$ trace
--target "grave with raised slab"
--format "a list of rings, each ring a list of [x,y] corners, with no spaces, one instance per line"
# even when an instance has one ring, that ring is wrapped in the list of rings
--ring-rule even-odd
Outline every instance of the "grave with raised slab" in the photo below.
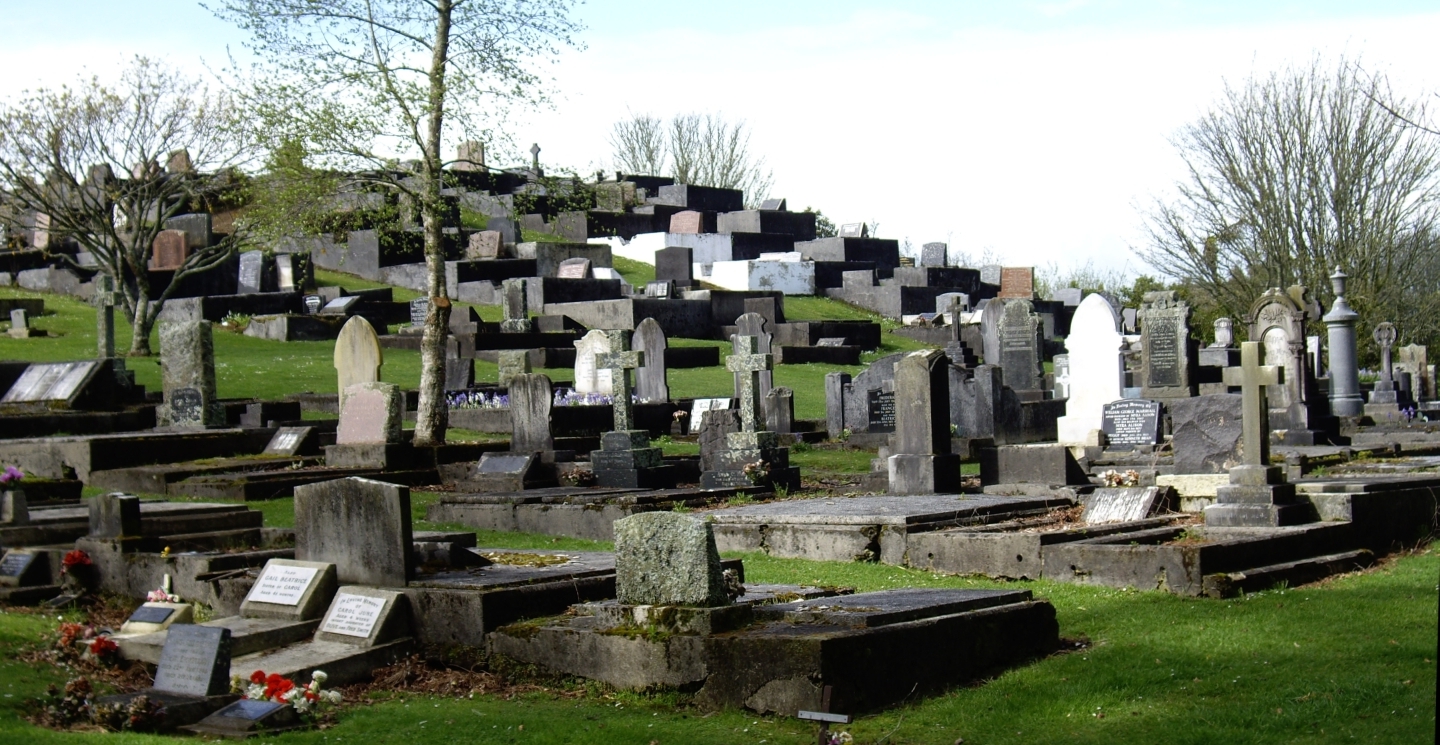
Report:
[[[742,574],[726,581],[710,525],[694,516],[652,512],[615,523],[617,600],[576,604],[566,616],[500,629],[492,638],[492,651],[560,673],[584,676],[626,689],[679,688],[696,691],[695,702],[703,708],[745,707],[760,712],[790,712],[818,708],[825,690],[847,710],[879,709],[919,692],[937,691],[977,677],[981,670],[1010,665],[1051,652],[1059,645],[1053,607],[1032,600],[1028,591],[962,590],[897,590],[839,596],[817,588],[743,585]]]
[[[168,630],[166,642],[160,654],[153,686],[137,693],[97,697],[95,706],[123,708],[140,695],[161,703],[164,709],[163,725],[165,729],[174,729],[194,723],[237,700],[239,695],[230,693],[231,641],[228,629],[182,624]]]

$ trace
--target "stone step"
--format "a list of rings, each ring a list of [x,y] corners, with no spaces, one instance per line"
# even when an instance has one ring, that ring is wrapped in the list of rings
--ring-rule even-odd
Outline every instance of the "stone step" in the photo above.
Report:
[[[414,639],[407,637],[367,648],[345,643],[314,641],[291,645],[275,650],[232,658],[230,674],[247,681],[253,672],[260,670],[268,674],[276,673],[297,683],[308,682],[312,673],[322,669],[328,676],[326,687],[334,688],[369,679],[373,670],[384,666],[412,653],[416,647]]]
[[[1293,586],[1312,582],[1334,575],[1366,568],[1374,563],[1374,554],[1366,548],[1275,564],[1237,572],[1209,574],[1204,577],[1204,595],[1215,598],[1228,597],[1272,588],[1282,584]]]

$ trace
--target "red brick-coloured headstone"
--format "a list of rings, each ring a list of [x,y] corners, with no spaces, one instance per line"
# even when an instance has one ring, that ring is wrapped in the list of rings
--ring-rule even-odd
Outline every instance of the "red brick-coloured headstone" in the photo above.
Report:
[[[149,269],[158,271],[175,270],[181,267],[188,256],[189,248],[187,233],[182,230],[162,230],[156,237],[152,245],[153,254]]]
[[[703,232],[703,214],[697,211],[687,210],[671,215],[669,233],[692,234],[698,234]]]
[[[1001,287],[998,297],[1006,299],[1015,298],[1032,299],[1034,294],[1034,267],[1021,267],[1017,268],[1007,267],[1001,270]]]

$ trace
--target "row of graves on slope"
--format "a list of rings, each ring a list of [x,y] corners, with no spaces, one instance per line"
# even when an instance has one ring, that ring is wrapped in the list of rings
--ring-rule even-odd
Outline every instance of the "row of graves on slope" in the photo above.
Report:
[[[1140,335],[1128,339],[1114,306],[1102,295],[1087,296],[1075,311],[1068,337],[1068,396],[1040,389],[1040,322],[1025,300],[1007,301],[998,328],[998,363],[969,367],[937,349],[883,358],[853,379],[837,372],[827,378],[827,424],[832,434],[880,446],[869,487],[887,496],[792,501],[721,509],[712,514],[722,548],[831,560],[868,559],[935,570],[1167,589],[1179,593],[1220,595],[1282,582],[1299,582],[1360,566],[1435,520],[1423,502],[1434,477],[1411,473],[1425,461],[1395,462],[1384,477],[1298,479],[1317,464],[1405,449],[1422,454],[1436,442],[1423,428],[1400,431],[1366,425],[1388,402],[1394,372],[1385,373],[1364,404],[1354,363],[1355,319],[1343,300],[1343,275],[1337,275],[1329,324],[1329,376],[1320,377],[1302,334],[1306,318],[1319,317],[1303,288],[1268,292],[1254,303],[1243,353],[1219,322],[1220,337],[1203,351],[1189,333],[1189,308],[1170,293],[1151,293],[1138,313]],[[979,494],[963,494],[957,453],[980,462]],[[1353,446],[1346,436],[1385,444]],[[1285,466],[1271,464],[1272,443]],[[1382,323],[1377,340],[1391,336]]]
[[[868,711],[974,680],[1056,650],[1059,640],[1054,608],[1023,590],[900,590],[850,595],[834,588],[745,584],[741,562],[720,560],[709,523],[671,510],[630,516],[614,525],[617,553],[489,550],[477,547],[474,533],[413,531],[408,487],[353,477],[302,486],[296,490],[294,530],[275,530],[274,547],[243,550],[161,551],[169,536],[154,536],[145,523],[158,519],[137,497],[111,493],[90,500],[88,533],[69,547],[87,557],[82,576],[87,588],[137,597],[162,586],[167,598],[145,602],[111,636],[123,657],[157,665],[152,688],[96,701],[103,706],[123,706],[142,694],[164,708],[163,726],[216,735],[242,736],[303,726],[293,710],[278,702],[240,699],[230,681],[275,674],[304,686],[322,670],[330,687],[368,680],[373,671],[421,648],[470,647],[632,689],[668,687],[700,691],[697,700],[704,708],[741,707],[793,716],[804,710]],[[0,562],[6,577],[24,562],[33,568],[51,549],[10,549]],[[196,602],[212,607],[214,619],[196,623]]]

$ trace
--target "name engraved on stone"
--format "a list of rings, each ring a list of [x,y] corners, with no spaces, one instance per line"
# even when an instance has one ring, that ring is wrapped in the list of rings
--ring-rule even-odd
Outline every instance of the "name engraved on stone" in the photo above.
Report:
[[[412,325],[423,325],[429,312],[430,302],[428,298],[417,298],[410,301],[409,308],[410,321]]]
[[[697,434],[702,430],[704,412],[712,410],[724,410],[730,407],[730,399],[695,399],[692,405],[691,418],[689,422],[689,434]]]
[[[222,655],[222,647],[229,646],[225,638],[228,629],[201,626],[190,624],[181,624],[170,627],[162,651],[153,686],[156,690],[184,695],[199,696],[212,695],[210,689],[218,664],[223,663],[228,670],[228,653]]]
[[[1102,428],[1111,446],[1121,446],[1152,445],[1158,442],[1160,411],[1160,403],[1141,399],[1130,399],[1107,404],[1103,410]]]
[[[200,391],[194,388],[178,388],[172,392],[170,407],[173,420],[177,422],[192,422],[201,420],[203,400]]]
[[[305,295],[302,300],[306,314],[313,315],[319,312],[324,303],[322,297],[318,295]]]
[[[33,561],[35,555],[30,553],[11,552],[6,554],[0,561],[0,576],[15,577],[21,576]]]
[[[258,292],[260,287],[263,256],[255,252],[247,252],[240,256],[239,276],[240,292],[243,294],[247,292]]]
[[[319,571],[316,567],[303,567],[284,565],[268,564],[245,600],[253,602],[262,602],[280,605],[295,606],[300,602],[304,593]]]
[[[895,431],[895,409],[894,392],[871,388],[868,392],[868,431],[879,433]]]
[[[287,432],[279,435],[274,443],[273,448],[277,450],[288,450],[294,447],[298,441],[299,435],[293,432]]]
[[[336,597],[332,611],[321,630],[325,632],[364,638],[370,635],[380,616],[385,601],[380,598],[349,594],[341,594]]]
[[[247,699],[241,699],[220,710],[217,715],[222,717],[252,721],[256,721],[281,708],[285,705],[278,702]]]
[[[1181,385],[1177,321],[1173,318],[1152,318],[1147,319],[1146,335],[1149,354],[1148,382],[1151,387],[1176,386]]]
[[[161,606],[142,605],[134,611],[127,620],[131,622],[156,624],[163,623],[174,613],[175,609]]]

